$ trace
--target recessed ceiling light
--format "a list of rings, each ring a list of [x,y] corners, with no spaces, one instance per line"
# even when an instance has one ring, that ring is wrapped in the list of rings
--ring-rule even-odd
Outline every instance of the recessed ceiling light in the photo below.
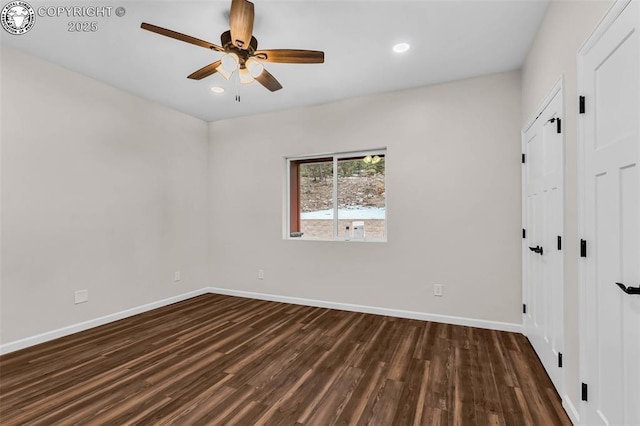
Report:
[[[211,91],[217,94],[220,94],[224,92],[226,90],[222,87],[216,86],[212,87],[211,86]]]
[[[410,49],[410,45],[407,43],[402,42],[404,43],[399,43],[393,46],[393,51],[397,53],[403,53],[409,50]]]

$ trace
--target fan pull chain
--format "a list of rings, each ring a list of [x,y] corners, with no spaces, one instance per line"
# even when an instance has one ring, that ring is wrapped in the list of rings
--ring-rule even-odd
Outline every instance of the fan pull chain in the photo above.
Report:
[[[240,86],[241,88],[239,73],[239,67],[234,74],[236,75],[236,94],[235,98],[236,102],[240,103],[241,102],[240,91]]]

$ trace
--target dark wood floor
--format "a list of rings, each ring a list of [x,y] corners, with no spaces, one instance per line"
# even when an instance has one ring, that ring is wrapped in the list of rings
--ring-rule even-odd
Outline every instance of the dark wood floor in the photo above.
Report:
[[[396,425],[570,425],[556,392],[526,338],[518,334],[216,295],[206,295],[0,357],[0,423],[4,425],[25,424],[171,424],[194,425],[229,424],[306,425],[351,424]]]

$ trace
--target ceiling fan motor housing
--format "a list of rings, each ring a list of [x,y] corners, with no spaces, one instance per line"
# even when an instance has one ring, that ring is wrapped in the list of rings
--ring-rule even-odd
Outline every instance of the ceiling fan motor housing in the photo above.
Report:
[[[257,50],[258,42],[256,38],[252,36],[249,44],[246,49],[241,49],[234,45],[231,38],[231,34],[229,29],[221,34],[221,44],[224,49],[226,53],[235,53],[240,59],[241,63],[244,63]]]

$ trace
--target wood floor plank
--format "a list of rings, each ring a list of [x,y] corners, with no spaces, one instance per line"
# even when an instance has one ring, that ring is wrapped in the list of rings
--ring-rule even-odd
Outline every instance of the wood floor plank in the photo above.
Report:
[[[384,377],[387,371],[387,367],[384,363],[380,362],[375,364],[370,365],[367,370],[363,370],[363,375],[355,388],[351,397],[345,406],[337,420],[337,424],[360,424],[365,410],[373,404],[376,396],[377,386]]]
[[[403,390],[399,398],[399,405],[394,417],[393,424],[399,424],[406,425],[419,424],[419,420],[422,416],[426,386],[423,386],[423,382],[426,382],[425,377],[428,373],[429,363],[423,360],[411,358],[407,367]],[[388,373],[387,377],[392,376]]]
[[[377,424],[382,425],[571,425],[557,394],[527,339],[519,334],[235,297],[207,294],[0,357],[0,425],[100,424],[279,425]]]
[[[366,424],[373,425],[391,425],[397,408],[399,404],[399,396],[401,395],[404,383],[384,378],[382,382],[382,387],[380,387],[375,402],[371,408],[369,415],[365,413],[361,419],[364,420],[366,417]]]

